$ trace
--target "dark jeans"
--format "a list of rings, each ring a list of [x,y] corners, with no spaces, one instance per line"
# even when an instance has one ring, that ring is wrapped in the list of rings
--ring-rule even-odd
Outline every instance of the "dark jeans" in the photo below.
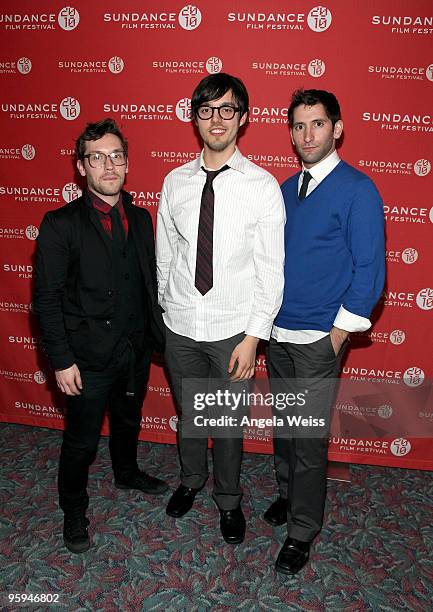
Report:
[[[132,348],[128,348],[117,363],[99,372],[81,371],[83,389],[80,396],[67,396],[67,412],[60,458],[58,482],[60,506],[64,512],[77,509],[85,510],[88,505],[87,483],[89,467],[95,457],[105,410],[109,408],[110,430],[109,447],[114,475],[115,479],[122,479],[137,472],[138,468],[136,459],[138,436],[140,429],[142,404],[149,371],[150,353],[137,359],[134,374],[135,396],[126,396],[130,360]]]
[[[347,347],[347,341],[336,357],[329,336],[327,336],[320,340],[309,344],[279,343],[271,339],[268,350],[268,364],[272,393],[298,393],[308,387],[307,402],[305,407],[287,409],[276,416],[292,414],[322,418],[326,421],[326,426],[314,433],[314,437],[309,437],[308,430],[288,429],[284,436],[274,438],[274,453],[276,474],[281,497],[288,499],[288,535],[302,541],[311,541],[321,529],[326,495],[326,475],[327,467],[329,422],[331,417],[331,408],[334,401],[341,361]]]
[[[245,337],[244,333],[220,341],[208,342],[199,342],[177,334],[166,328],[166,342],[165,361],[168,369],[179,418],[178,429],[178,444],[181,467],[181,481],[184,486],[194,488],[202,488],[208,477],[207,451],[208,447],[208,439],[207,434],[199,438],[194,438],[184,432],[186,421],[191,422],[195,413],[191,402],[182,400],[182,385],[186,379],[209,379],[210,385],[209,390],[214,391],[213,384],[220,380],[223,386],[232,387],[237,393],[248,387],[248,383],[237,382],[230,385],[227,370],[231,354],[235,348]],[[238,506],[242,495],[240,485],[240,474],[243,444],[242,431],[235,436],[230,430],[224,438],[220,433],[214,437],[208,432],[213,441],[214,479],[213,498],[221,510],[232,510]]]

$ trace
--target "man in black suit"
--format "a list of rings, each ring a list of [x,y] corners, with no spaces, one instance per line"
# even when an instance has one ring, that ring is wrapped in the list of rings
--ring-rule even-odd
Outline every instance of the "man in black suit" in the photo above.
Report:
[[[76,142],[77,169],[87,180],[87,188],[82,197],[57,210],[48,212],[43,219],[38,240],[34,305],[40,321],[42,335],[41,344],[53,367],[58,387],[67,397],[67,413],[59,466],[59,504],[65,514],[63,537],[66,546],[71,552],[80,553],[89,549],[86,512],[88,505],[87,483],[89,467],[95,456],[105,409],[108,405],[110,416],[110,433],[109,446],[116,488],[137,489],[148,494],[162,494],[168,489],[166,483],[139,470],[137,463],[137,446],[142,407],[152,351],[164,349],[164,328],[157,300],[153,227],[149,212],[132,206],[132,196],[122,189],[128,169],[127,142],[112,119],[89,124]]]

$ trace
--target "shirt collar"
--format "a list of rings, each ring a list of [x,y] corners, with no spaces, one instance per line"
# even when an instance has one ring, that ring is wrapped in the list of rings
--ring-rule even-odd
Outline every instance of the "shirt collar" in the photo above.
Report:
[[[317,184],[324,180],[329,173],[337,166],[340,161],[337,151],[334,151],[333,153],[309,169],[302,167],[302,172],[308,171]]]
[[[247,164],[246,159],[241,153],[237,146],[233,154],[223,165],[227,165],[231,168],[240,172],[245,173]],[[191,177],[195,175],[200,171],[202,166],[206,168],[204,161],[204,151],[202,150],[201,154],[193,163],[191,169],[190,175]]]
[[[92,206],[100,212],[107,214],[109,214],[113,207],[103,200],[98,196],[94,193],[89,190],[87,192],[89,196]],[[117,207],[121,213],[123,207],[122,200],[122,192],[119,193],[119,198],[114,207]]]

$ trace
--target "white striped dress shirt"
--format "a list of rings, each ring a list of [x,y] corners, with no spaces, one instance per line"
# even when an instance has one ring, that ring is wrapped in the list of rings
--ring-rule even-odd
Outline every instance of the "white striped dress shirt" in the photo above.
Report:
[[[281,191],[275,178],[266,171],[248,160],[237,150],[226,163],[230,168],[217,176],[213,183],[214,194],[213,287],[205,296],[201,295],[195,286],[195,273],[198,227],[202,192],[206,178],[203,156],[171,171],[164,180],[158,212],[156,245],[159,301],[164,310],[164,321],[172,331],[197,341],[219,341],[242,332],[263,339],[269,339],[273,321],[281,305],[284,280],[284,232],[285,212]]]

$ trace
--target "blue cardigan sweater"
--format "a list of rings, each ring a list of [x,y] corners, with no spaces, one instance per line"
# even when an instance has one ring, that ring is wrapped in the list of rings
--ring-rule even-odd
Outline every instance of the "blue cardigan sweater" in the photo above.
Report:
[[[382,201],[376,187],[369,177],[341,160],[333,171],[301,202],[298,197],[298,173],[283,183],[282,188],[287,214],[285,233],[285,283],[283,303],[275,322],[276,326],[291,330],[319,330],[329,332],[341,305],[350,312],[368,318],[383,289],[385,274],[384,220]]]

